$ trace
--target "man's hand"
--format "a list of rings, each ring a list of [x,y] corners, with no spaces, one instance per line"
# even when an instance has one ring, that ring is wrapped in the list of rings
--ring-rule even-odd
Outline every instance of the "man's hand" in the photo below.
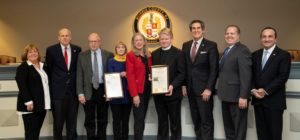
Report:
[[[264,97],[265,95],[266,97],[266,92],[263,88],[259,88],[258,91],[259,94]]]
[[[182,88],[182,94],[183,96],[187,96],[187,87],[185,86],[180,87]]]
[[[262,99],[264,96],[261,95],[257,89],[252,89],[251,92],[253,96],[254,94],[254,97],[258,99]]]
[[[85,105],[86,101],[85,96],[83,95],[79,95],[78,98],[79,102],[83,105]]]
[[[201,95],[202,95],[202,97],[203,101],[207,102],[207,100],[208,102],[211,96],[211,91],[209,89],[205,89]]]
[[[165,96],[171,96],[173,92],[173,87],[174,86],[170,85],[169,84],[168,93],[165,94]]]
[[[32,112],[34,107],[33,104],[33,103],[26,105],[28,111],[31,112]]]
[[[239,99],[239,103],[238,101],[239,105],[239,108],[242,109],[246,109],[248,105],[247,105],[248,103],[248,99],[240,98]]]

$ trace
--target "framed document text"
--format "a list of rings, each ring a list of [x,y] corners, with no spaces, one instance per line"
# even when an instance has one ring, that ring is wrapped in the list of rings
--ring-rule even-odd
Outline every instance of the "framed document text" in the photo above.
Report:
[[[152,94],[164,94],[168,92],[169,80],[168,66],[166,65],[155,65],[151,67],[151,72],[152,72],[151,76],[152,80]]]
[[[106,98],[123,98],[123,90],[122,86],[121,77],[120,73],[105,73],[104,76],[104,81],[106,94]]]

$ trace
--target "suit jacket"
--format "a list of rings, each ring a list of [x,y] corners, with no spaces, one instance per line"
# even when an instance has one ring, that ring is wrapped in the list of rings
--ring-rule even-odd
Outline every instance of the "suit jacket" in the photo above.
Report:
[[[168,65],[169,73],[169,84],[172,85],[173,85],[173,91],[172,96],[158,95],[154,95],[156,96],[160,96],[168,100],[177,99],[182,97],[181,94],[181,87],[184,81],[185,77],[185,63],[184,59],[183,54],[179,49],[173,46],[171,46],[170,50],[166,50],[169,52],[169,57],[162,60],[161,55],[164,50],[163,50],[160,48],[156,50],[152,53],[152,64],[155,65]]]
[[[204,37],[197,51],[194,63],[192,63],[190,56],[191,49],[193,41],[193,40],[184,43],[182,49],[186,62],[186,84],[188,88],[188,94],[192,91],[198,95],[199,97],[205,89],[208,89],[214,92],[215,86],[216,81],[218,73],[218,65],[219,55],[216,42],[205,39]]]
[[[79,56],[77,66],[77,94],[84,94],[87,100],[88,100],[91,98],[92,94],[92,90],[93,88],[92,83],[93,69],[91,57],[91,50],[86,50],[88,51],[82,52]],[[113,57],[113,55],[112,53],[102,49],[99,50],[101,50],[102,64],[102,68],[103,74],[106,72],[107,68],[106,68],[108,60]],[[104,79],[103,80],[104,82]]]
[[[240,43],[236,43],[230,50],[227,55],[224,61],[223,60],[223,65],[220,65],[219,74],[218,90],[218,94],[219,98],[223,101],[232,102],[238,102],[240,97],[246,99],[250,98],[251,76],[251,69],[252,63],[251,58],[251,54],[248,48],[244,45]]]
[[[54,45],[47,48],[46,53],[46,62],[49,79],[49,84],[51,99],[63,99],[66,93],[68,87],[69,88],[71,89],[72,94],[76,95],[76,67],[77,63],[78,55],[81,51],[81,48],[75,45],[71,44],[71,58],[69,71],[66,66],[63,53],[61,47],[59,43]]]
[[[129,94],[130,92],[131,97],[137,96],[138,94],[142,94],[144,91],[144,86],[145,80],[147,80],[149,79],[145,79],[145,66],[140,57],[136,56],[132,51],[126,54],[126,74],[128,86]],[[152,63],[152,62],[151,58],[148,58],[148,66],[150,70]]]
[[[45,110],[44,91],[43,87],[42,80],[38,72],[34,67],[33,65],[28,65],[26,61],[23,61],[20,66],[17,67],[16,73],[16,77],[15,77],[19,90],[19,92],[17,100],[17,110],[20,111],[24,112],[28,112],[26,105],[24,103],[31,101],[33,101],[34,109],[33,107],[33,112]],[[44,68],[45,70],[45,66],[44,64]]]
[[[289,76],[291,65],[291,57],[289,53],[281,49],[277,46],[276,46],[273,51],[266,63],[263,70],[262,69],[261,64],[263,53],[263,49],[258,50],[254,52],[252,56],[253,68],[253,88],[257,89],[259,88],[263,88],[269,95],[266,96],[262,99],[258,99],[253,96],[252,99],[252,104],[255,105],[262,105],[268,108],[273,109],[277,109],[281,110],[286,109],[286,89],[285,84],[287,81]]]

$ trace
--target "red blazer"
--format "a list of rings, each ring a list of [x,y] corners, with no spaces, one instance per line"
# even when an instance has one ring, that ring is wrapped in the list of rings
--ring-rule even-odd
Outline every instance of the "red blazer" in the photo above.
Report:
[[[149,79],[145,79],[145,72],[144,65],[141,59],[142,58],[137,57],[131,50],[126,56],[126,74],[128,85],[128,89],[131,96],[132,97],[139,95],[137,94],[142,94],[144,90],[144,81]],[[152,59],[150,58],[148,58],[148,62],[149,70],[152,64]]]

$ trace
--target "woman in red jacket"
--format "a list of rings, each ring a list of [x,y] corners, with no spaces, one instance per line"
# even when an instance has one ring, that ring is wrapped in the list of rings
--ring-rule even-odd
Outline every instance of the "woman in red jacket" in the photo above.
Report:
[[[143,138],[143,134],[145,126],[145,118],[148,106],[151,89],[151,84],[149,80],[150,72],[150,68],[152,63],[151,61],[150,54],[146,46],[146,41],[145,37],[141,34],[136,32],[133,36],[131,41],[132,45],[132,50],[127,54],[126,59],[126,73],[128,84],[128,89],[133,101],[134,126],[134,139],[137,140],[142,140]]]

